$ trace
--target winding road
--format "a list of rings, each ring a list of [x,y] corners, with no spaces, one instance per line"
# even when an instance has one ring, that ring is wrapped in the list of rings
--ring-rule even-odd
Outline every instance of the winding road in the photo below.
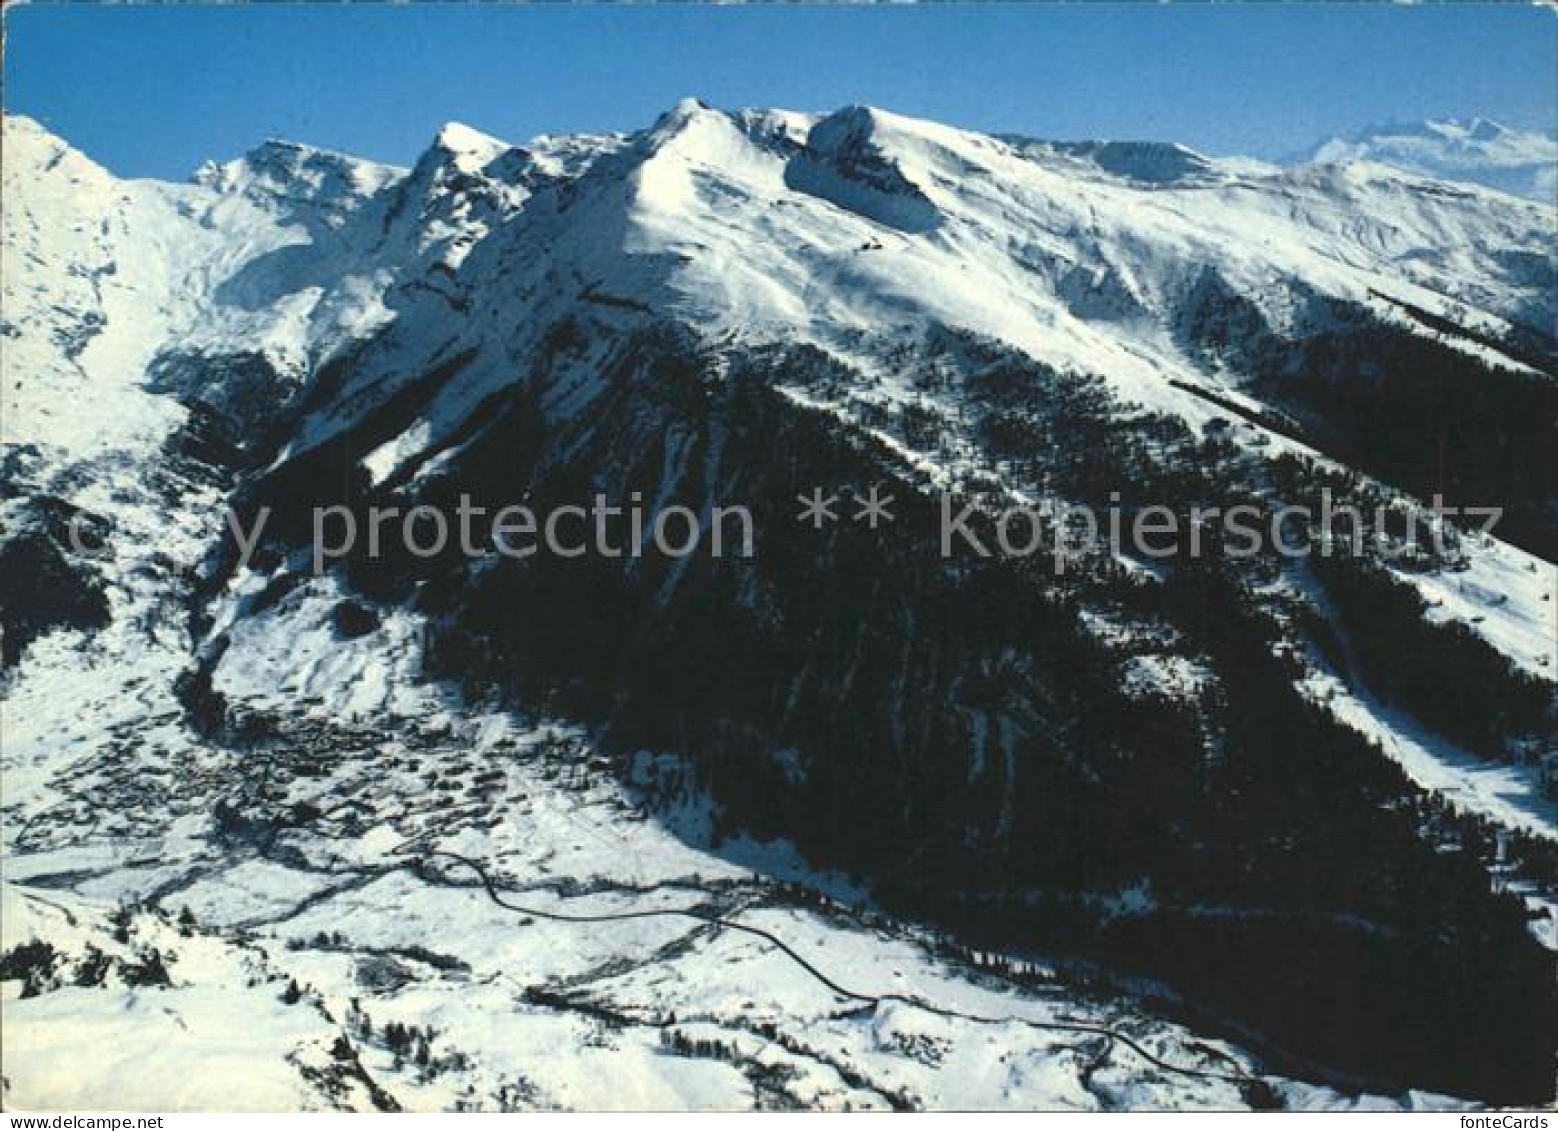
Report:
[[[1037,1030],[1093,1035],[1121,1044],[1149,1063],[1165,1072],[1193,1078],[1216,1080],[1242,1087],[1260,1083],[1258,1076],[1187,1067],[1164,1061],[1127,1035],[1104,1026],[1070,1021],[1040,1021],[1014,1016],[987,1016],[944,1007],[918,997],[902,994],[871,994],[850,989],[817,967],[778,936],[766,930],[692,908],[671,908],[591,914],[573,914],[544,910],[515,903],[508,899],[479,861],[447,850],[424,850],[417,858],[408,860],[407,865],[429,880],[435,879],[421,865],[433,859],[444,859],[463,866],[473,873],[491,901],[509,911],[540,919],[579,924],[662,918],[687,919],[758,938],[772,946],[833,993],[868,1006],[897,1003],[950,1019],[982,1024],[1021,1024]]]

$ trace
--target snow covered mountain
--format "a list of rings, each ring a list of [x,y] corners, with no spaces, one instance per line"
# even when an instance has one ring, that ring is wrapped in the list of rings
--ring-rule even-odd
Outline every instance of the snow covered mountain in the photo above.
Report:
[[[118,180],[27,119],[6,118],[3,200],[4,488],[4,1083],[8,1106],[562,1107],[1123,1107],[1551,1100],[1558,817],[1552,794],[1555,503],[1550,460],[1558,270],[1550,207],[1364,162],[1284,170],[1151,143],[1070,144],[984,136],[857,106],[826,115],[714,110],[687,100],[632,136],[542,137],[520,147],[450,124],[409,171],[275,140],[178,185]],[[1040,497],[1091,505],[1276,508],[1324,489],[1368,512],[1383,550],[1351,561],[1260,554],[1163,563],[1089,544],[1063,569],[937,553],[937,495],[967,501],[987,538],[999,506]],[[370,508],[577,504],[595,495],[660,511],[744,502],[758,518],[751,558],[512,558],[360,547],[320,561],[309,515],[339,507],[365,530]],[[897,500],[888,526],[796,532],[796,495],[877,484]],[[1431,494],[1507,508],[1500,540],[1466,531],[1425,547],[1400,531]]]
[[[1558,206],[1558,138],[1554,134],[1515,130],[1482,118],[1371,126],[1350,139],[1330,139],[1297,160],[1322,166],[1363,160],[1386,165],[1424,176],[1475,183],[1549,204]]]

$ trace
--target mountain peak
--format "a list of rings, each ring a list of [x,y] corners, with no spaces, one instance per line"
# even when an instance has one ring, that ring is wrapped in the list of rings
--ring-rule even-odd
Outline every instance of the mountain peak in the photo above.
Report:
[[[659,115],[647,135],[655,144],[681,134],[700,122],[723,118],[723,114],[697,98],[685,97],[678,100],[671,108]]]
[[[1357,131],[1351,140],[1358,142],[1405,138],[1441,139],[1448,141],[1461,141],[1490,142],[1519,133],[1494,120],[1478,116],[1468,118],[1447,118],[1405,122],[1397,121],[1371,124]]]
[[[512,148],[510,144],[460,122],[450,121],[442,125],[435,136],[432,148],[450,158],[457,167],[466,172],[473,172],[486,165],[503,153]]]
[[[6,112],[3,118],[3,137],[7,172],[19,171],[23,168],[45,172],[62,164],[68,164],[81,170],[90,169],[101,173],[105,172],[98,165],[35,119],[21,114]]]
[[[819,152],[836,152],[856,148],[867,143],[882,130],[887,123],[882,113],[867,105],[856,104],[843,107],[821,118],[812,129],[809,138],[810,147]]]
[[[1478,118],[1470,120],[1466,127],[1467,136],[1474,140],[1481,141],[1490,141],[1506,136],[1513,132],[1499,123],[1487,119]]]
[[[661,121],[684,121],[713,109],[710,105],[695,97],[687,96],[681,98],[667,111],[661,117]]]
[[[236,159],[221,163],[207,161],[191,178],[196,183],[223,192],[236,192],[288,200],[339,201],[364,198],[404,176],[404,169],[281,138],[268,139]]]
[[[26,115],[8,111],[3,114],[4,132],[8,143],[20,138],[55,137],[49,130],[36,120]]]

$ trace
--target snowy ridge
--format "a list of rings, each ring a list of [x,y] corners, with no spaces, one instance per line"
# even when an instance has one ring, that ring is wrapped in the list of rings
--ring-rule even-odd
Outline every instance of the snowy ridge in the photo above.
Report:
[[[746,339],[793,336],[849,357],[860,334],[887,324],[906,331],[938,323],[959,325],[1006,340],[1047,363],[1106,373],[1129,400],[1193,416],[1203,411],[1164,378],[1202,375],[1171,333],[1176,304],[1201,264],[1212,263],[1227,289],[1249,297],[1276,332],[1304,329],[1309,290],[1376,307],[1375,291],[1496,331],[1523,319],[1539,324],[1554,310],[1552,292],[1505,249],[1539,247],[1548,218],[1535,207],[1443,192],[1379,167],[1251,174],[1240,162],[1203,182],[1152,189],[1107,178],[1077,185],[1075,156],[1049,158],[990,139],[862,108],[815,120],[787,114],[728,115],[687,101],[627,148],[580,174],[561,215],[556,197],[530,201],[517,221],[483,241],[469,277],[513,279],[485,305],[470,337],[518,332],[571,294],[536,294],[540,280],[560,269],[578,278],[582,289],[601,277],[614,280],[624,299],[672,309],[700,326]],[[521,247],[547,246],[548,260],[520,263]]]

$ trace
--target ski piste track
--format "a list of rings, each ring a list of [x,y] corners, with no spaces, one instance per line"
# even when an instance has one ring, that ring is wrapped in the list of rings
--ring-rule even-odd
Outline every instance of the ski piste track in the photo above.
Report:
[[[948,1008],[915,996],[900,994],[868,994],[846,987],[789,946],[783,939],[764,929],[691,908],[671,908],[591,914],[572,914],[538,909],[509,901],[479,861],[445,849],[425,850],[410,844],[397,851],[407,858],[405,866],[432,880],[421,865],[436,858],[451,861],[472,871],[491,902],[511,912],[552,921],[581,924],[660,918],[681,918],[753,936],[775,948],[833,993],[869,1006],[897,1003],[950,1019],[980,1024],[1019,1023],[1037,1030],[1095,1035],[1120,1044],[1161,1070],[1182,1076],[1222,1081],[1241,1087],[1261,1083],[1258,1076],[1187,1067],[1164,1061],[1130,1037],[1108,1027],[1077,1022],[1040,1021],[1014,1016],[988,1016]]]

